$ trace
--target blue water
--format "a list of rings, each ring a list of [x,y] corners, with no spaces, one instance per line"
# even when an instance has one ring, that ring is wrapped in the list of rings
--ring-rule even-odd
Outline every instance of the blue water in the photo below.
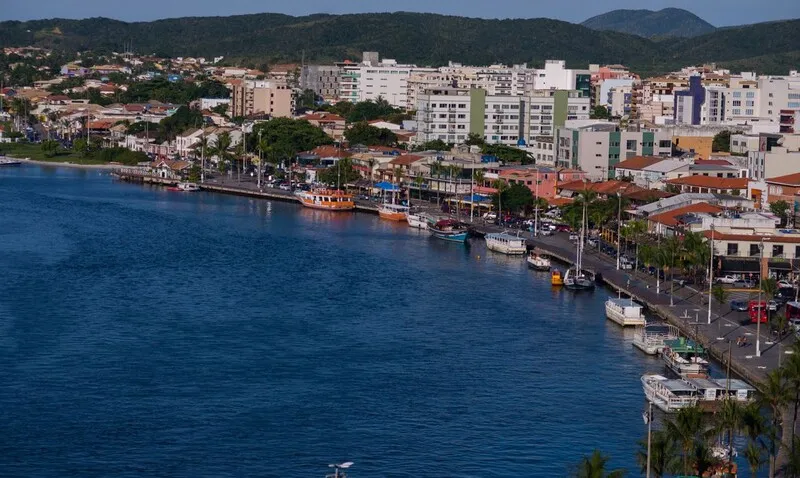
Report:
[[[641,418],[644,401],[638,377],[661,366],[631,347],[631,335],[603,318],[604,289],[581,295],[551,289],[548,275],[527,270],[522,260],[488,253],[475,239],[470,246],[447,243],[371,215],[314,211],[291,204],[203,193],[188,194],[117,182],[104,172],[28,167],[0,169],[0,476],[325,476],[328,463],[354,461],[350,477],[473,476],[564,476],[583,455],[598,447],[611,456],[611,467],[626,467],[635,477],[637,442],[646,431]]]

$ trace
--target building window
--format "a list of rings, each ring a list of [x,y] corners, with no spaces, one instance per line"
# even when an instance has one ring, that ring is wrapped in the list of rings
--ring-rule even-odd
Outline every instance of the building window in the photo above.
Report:
[[[773,245],[772,252],[772,257],[782,257],[783,255],[784,249],[783,245]]]
[[[759,246],[758,244],[750,244],[749,250],[749,254],[751,257],[760,255]]]
[[[795,259],[796,259],[800,258],[800,246],[796,246],[795,251]]]
[[[736,91],[734,92],[733,93],[733,97],[736,98],[741,98],[741,92],[737,91]]]
[[[626,149],[629,150],[636,150],[636,140],[627,140],[626,143]]]
[[[728,243],[727,248],[727,255],[730,256],[737,256],[738,254],[738,243]]]

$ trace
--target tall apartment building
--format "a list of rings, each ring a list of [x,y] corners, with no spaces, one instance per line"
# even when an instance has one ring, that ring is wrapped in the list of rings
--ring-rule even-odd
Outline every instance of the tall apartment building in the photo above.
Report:
[[[655,156],[670,157],[672,145],[670,133],[658,130],[636,131],[620,131],[616,123],[590,120],[586,121],[569,122],[565,127],[558,128],[555,140],[557,166],[582,169],[590,179],[597,180],[615,176],[615,164],[635,156]]]
[[[576,90],[535,90],[522,96],[510,95],[490,95],[482,88],[464,88],[445,87],[429,89],[420,95],[416,106],[418,129],[416,141],[420,143],[438,139],[450,143],[462,143],[470,133],[479,134],[486,142],[516,146],[524,146],[542,136],[552,136],[555,128],[563,125],[569,119],[589,119],[589,99]]]
[[[800,108],[800,73],[797,71],[791,71],[788,76],[763,76],[758,79],[758,88],[760,96],[760,101],[759,108],[760,112],[759,116],[768,119],[778,124],[781,110],[797,109]]]
[[[338,101],[339,95],[340,68],[335,65],[306,65],[301,69],[300,86],[303,90],[310,89],[323,98],[325,101],[332,102]]]
[[[274,81],[260,80],[247,80],[238,85],[234,85],[231,104],[232,104],[231,113],[234,117],[266,114],[272,117],[291,117],[295,109],[295,96],[293,90],[284,84],[280,84]]]

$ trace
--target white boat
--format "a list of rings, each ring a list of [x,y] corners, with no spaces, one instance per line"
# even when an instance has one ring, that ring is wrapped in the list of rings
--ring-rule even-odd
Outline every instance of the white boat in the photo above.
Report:
[[[706,357],[706,351],[700,345],[693,341],[682,337],[674,340],[666,340],[661,355],[667,367],[675,373],[681,376],[702,376],[707,375],[709,368],[709,363]]]
[[[195,192],[200,190],[200,186],[195,183],[189,182],[179,182],[173,187],[168,188],[169,190],[181,192]]]
[[[593,275],[582,268],[582,256],[584,244],[584,237],[587,224],[587,209],[584,202],[582,213],[582,218],[579,239],[576,245],[576,258],[575,267],[568,269],[564,277],[564,286],[568,289],[577,291],[594,289],[595,283]]]
[[[534,252],[532,252],[526,259],[529,268],[539,271],[549,271],[551,267],[551,262],[547,257],[540,255]]]
[[[641,378],[644,393],[647,400],[665,413],[673,413],[679,411],[680,409],[693,406],[697,404],[699,400],[698,390],[692,385],[681,379],[669,379],[661,375],[655,374],[645,374]]]
[[[637,327],[634,332],[633,345],[649,355],[655,355],[661,352],[665,346],[665,341],[670,340],[674,340],[679,337],[679,333],[677,327],[666,324],[646,324]]]
[[[494,251],[509,255],[521,255],[526,253],[527,247],[525,238],[511,235],[506,233],[490,233],[485,236],[486,245],[488,249]]]
[[[407,220],[409,207],[403,205],[391,203],[383,203],[378,208],[379,217],[383,219],[402,222]]]
[[[631,299],[617,298],[609,298],[605,304],[605,309],[607,318],[622,326],[640,326],[646,323],[643,311],[644,307]]]
[[[0,157],[0,166],[19,166],[23,163],[22,162],[18,160],[9,159],[5,157]]]
[[[428,229],[428,225],[431,220],[428,216],[423,213],[413,213],[409,212],[407,215],[407,221],[410,227],[424,230]]]

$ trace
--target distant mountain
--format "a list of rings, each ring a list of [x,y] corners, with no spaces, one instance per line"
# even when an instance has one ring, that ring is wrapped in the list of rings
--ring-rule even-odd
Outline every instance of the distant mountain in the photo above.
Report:
[[[716,61],[720,65],[744,65],[762,73],[784,73],[793,68],[800,53],[800,19],[715,30],[693,38],[666,42],[613,31],[600,31],[561,21],[546,19],[524,19],[492,20],[417,13],[393,13],[338,15],[321,14],[299,17],[269,13],[223,17],[191,17],[131,23],[102,18],[79,20],[52,19],[23,22],[13,21],[0,22],[0,46],[42,46],[71,52],[84,50],[121,51],[124,44],[132,44],[135,52],[171,56],[223,56],[259,63],[298,62],[304,57],[307,62],[327,62],[360,59],[362,51],[379,51],[382,57],[420,65],[439,66],[451,60],[476,65],[500,62],[540,64],[547,59],[564,59],[573,68],[585,67],[589,63],[622,63],[641,74],[662,73],[690,64]],[[664,36],[675,29],[649,32]]]
[[[657,11],[645,10],[615,10],[588,19],[580,24],[588,28],[604,31],[614,31],[636,35],[648,38],[661,37],[692,37],[713,32],[717,29],[712,25],[689,11],[675,8],[668,8]]]

